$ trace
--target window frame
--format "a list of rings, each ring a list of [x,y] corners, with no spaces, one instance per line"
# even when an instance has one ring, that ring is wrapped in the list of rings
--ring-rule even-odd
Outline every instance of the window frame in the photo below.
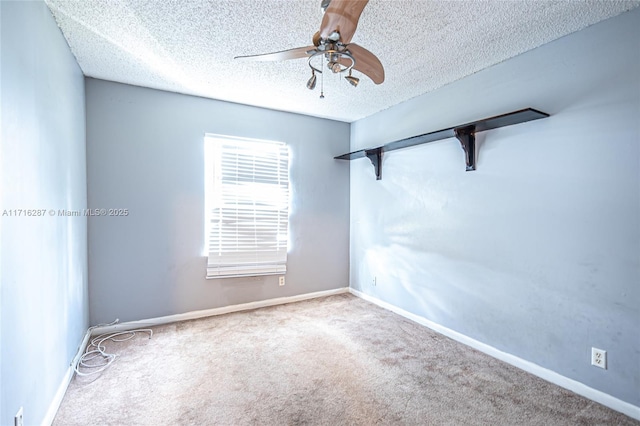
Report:
[[[291,157],[289,146],[284,142],[206,133],[204,138],[205,172],[205,230],[204,249],[207,260],[206,279],[245,277],[285,274],[289,244],[289,222],[291,191],[290,173]]]

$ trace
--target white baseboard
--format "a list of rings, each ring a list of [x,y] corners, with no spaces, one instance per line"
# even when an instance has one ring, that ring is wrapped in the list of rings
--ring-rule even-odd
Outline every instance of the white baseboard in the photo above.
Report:
[[[87,330],[79,347],[58,388],[43,420],[41,424],[43,426],[50,426],[53,422],[56,414],[61,404],[70,383],[73,377],[75,367],[86,348],[91,335],[90,330]]]
[[[322,291],[287,297],[277,298],[217,308],[196,311],[142,320],[133,321],[92,328],[92,335],[97,335],[114,332],[161,325],[176,322],[201,318],[254,309],[296,302],[316,298],[348,293],[350,288],[344,287],[344,288]]]
[[[450,338],[521,369],[550,382],[640,421],[640,408],[603,392],[592,388],[582,383],[566,377],[560,374],[518,357],[500,350],[424,318],[354,289],[350,288],[349,292],[356,296],[393,312]]]

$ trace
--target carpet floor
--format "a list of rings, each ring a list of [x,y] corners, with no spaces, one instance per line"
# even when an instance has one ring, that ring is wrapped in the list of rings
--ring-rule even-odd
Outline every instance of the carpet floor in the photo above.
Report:
[[[153,338],[141,333],[129,341],[106,344],[108,350],[119,356],[105,372],[92,376],[74,376],[54,421],[55,426],[74,425],[476,425],[640,425],[637,421],[486,355],[349,294],[345,294],[300,302],[154,327]]]

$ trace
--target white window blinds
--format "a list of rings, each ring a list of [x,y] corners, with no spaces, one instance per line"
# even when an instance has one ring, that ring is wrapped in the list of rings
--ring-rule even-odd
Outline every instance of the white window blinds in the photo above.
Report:
[[[282,142],[263,141],[214,135],[205,135],[206,174],[206,221],[208,253],[207,278],[251,276],[286,273],[288,232],[289,182],[289,148]]]

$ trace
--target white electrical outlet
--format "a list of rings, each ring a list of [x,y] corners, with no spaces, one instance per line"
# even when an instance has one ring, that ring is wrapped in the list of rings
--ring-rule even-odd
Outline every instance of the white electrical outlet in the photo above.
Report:
[[[14,418],[14,426],[24,426],[23,407],[20,407],[20,408]]]
[[[592,365],[605,369],[607,369],[606,355],[606,351],[598,348],[592,347],[591,362]]]
[[[279,286],[284,286],[285,284],[285,278],[284,276],[280,276],[279,279]]]
[[[373,280],[373,286],[377,286],[377,277],[374,277]]]

